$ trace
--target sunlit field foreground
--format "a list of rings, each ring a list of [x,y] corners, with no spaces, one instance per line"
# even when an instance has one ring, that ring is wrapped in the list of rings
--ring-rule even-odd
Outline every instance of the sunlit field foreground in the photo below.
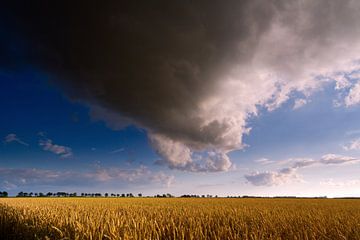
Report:
[[[173,198],[169,199],[149,198],[123,198],[119,199],[101,198],[9,198],[0,200],[0,239],[144,239],[288,239],[360,239],[360,200],[326,199],[195,199],[185,199]]]

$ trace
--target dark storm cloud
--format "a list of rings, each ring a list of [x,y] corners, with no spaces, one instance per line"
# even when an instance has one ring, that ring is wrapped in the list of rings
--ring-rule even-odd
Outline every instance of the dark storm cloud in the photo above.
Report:
[[[31,61],[39,64],[56,75],[72,97],[96,102],[105,107],[135,119],[138,123],[155,131],[165,132],[176,139],[184,139],[198,143],[210,143],[214,141],[213,135],[227,126],[214,123],[212,127],[214,133],[201,132],[196,114],[198,103],[216,87],[216,81],[233,63],[243,59],[247,60],[252,53],[251,49],[259,35],[269,24],[273,9],[259,4],[254,6],[245,1],[228,1],[227,5],[220,1],[214,1],[210,4],[206,1],[153,1],[149,2],[129,1],[107,1],[101,4],[93,2],[80,3],[75,1],[46,1],[46,4],[26,1],[18,15],[17,24],[33,42],[29,54]],[[235,51],[241,41],[245,41],[249,43],[241,52]],[[250,6],[252,11],[248,13]]]
[[[351,1],[319,1],[315,3],[308,1],[177,1],[107,1],[103,2],[89,1],[28,1],[7,3],[5,8],[14,30],[21,33],[27,40],[26,60],[49,72],[66,91],[71,98],[83,101],[92,106],[92,116],[108,121],[110,126],[122,126],[131,122],[148,130],[151,142],[161,156],[170,167],[185,170],[198,171],[192,155],[194,151],[208,151],[200,160],[214,172],[230,169],[231,163],[226,154],[229,151],[242,148],[242,135],[250,130],[246,126],[246,117],[257,112],[256,105],[265,105],[270,111],[286,101],[291,91],[311,88],[315,85],[304,80],[305,76],[313,74],[312,70],[319,69],[326,72],[322,65],[309,67],[309,56],[317,56],[316,61],[327,61],[332,48],[338,43],[324,40],[335,36],[341,43],[351,41],[358,35],[359,31],[350,28],[358,15],[356,11],[357,4]],[[299,79],[288,84],[287,79]],[[327,46],[326,53],[321,46]],[[273,80],[283,78],[287,81]],[[352,55],[345,58],[352,60]],[[270,79],[275,74],[280,75]]]

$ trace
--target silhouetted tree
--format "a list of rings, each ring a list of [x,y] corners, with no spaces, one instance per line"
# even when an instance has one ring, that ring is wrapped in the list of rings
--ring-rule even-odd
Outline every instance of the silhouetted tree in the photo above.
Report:
[[[18,197],[24,197],[24,193],[22,191],[20,192],[15,196]]]
[[[8,193],[5,191],[1,192],[0,193],[0,197],[8,197]]]

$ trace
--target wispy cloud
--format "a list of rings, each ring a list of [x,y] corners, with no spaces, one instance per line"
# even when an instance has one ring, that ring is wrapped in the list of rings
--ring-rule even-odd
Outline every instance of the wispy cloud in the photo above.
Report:
[[[123,148],[118,148],[120,149],[115,149],[115,150],[108,152],[112,154],[123,152],[124,152],[125,149]]]
[[[360,129],[356,129],[354,130],[350,130],[345,132],[345,135],[348,136],[359,135],[360,133]]]
[[[324,154],[319,160],[315,160],[310,158],[304,158],[290,159],[285,162],[292,163],[290,167],[286,167],[281,169],[277,171],[268,171],[260,172],[256,171],[251,173],[244,176],[247,181],[252,184],[256,186],[270,186],[279,185],[295,181],[302,181],[301,176],[297,172],[298,169],[310,166],[317,164],[328,165],[335,165],[335,164],[339,165],[358,162],[360,159],[352,157],[335,154]]]
[[[344,181],[335,181],[334,179],[330,178],[331,179],[327,179],[320,182],[320,185],[328,186],[339,187],[347,187],[351,186],[360,185],[360,179],[356,179]]]
[[[276,161],[270,160],[267,158],[259,158],[261,159],[256,159],[254,162],[264,165],[271,164],[272,163],[276,163],[274,162]]]
[[[0,168],[0,188],[13,189],[28,186],[45,186],[43,185],[52,186],[71,186],[75,185],[80,186],[99,184],[115,183],[124,185],[133,183],[142,184],[155,184],[167,187],[171,186],[174,182],[175,177],[162,172],[153,172],[143,165],[136,168],[127,169],[123,168],[105,168],[97,166],[83,171],[65,170],[55,170],[31,168]]]
[[[15,142],[22,145],[27,146],[29,146],[29,144],[23,141],[18,137],[17,136],[16,134],[12,133],[10,134],[9,134],[4,138],[4,142],[6,143],[10,143]]]
[[[322,156],[320,161],[319,162],[323,164],[342,164],[358,162],[360,159],[348,156],[339,155],[335,154],[327,154]]]
[[[49,151],[53,153],[58,155],[63,158],[67,158],[73,156],[72,150],[70,147],[54,144],[51,139],[43,139],[39,141],[39,146],[41,146],[44,151]]]
[[[156,183],[160,183],[169,187],[173,185],[175,181],[175,177],[172,175],[168,175],[163,172],[158,172],[150,177],[150,180]]]
[[[343,149],[347,151],[352,150],[360,150],[360,138],[358,139],[352,140],[351,142],[346,145],[343,146]]]

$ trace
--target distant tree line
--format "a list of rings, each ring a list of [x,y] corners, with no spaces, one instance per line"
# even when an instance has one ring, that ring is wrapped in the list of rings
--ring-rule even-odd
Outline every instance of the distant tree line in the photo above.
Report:
[[[143,196],[142,192],[135,195],[132,193],[104,193],[106,194],[98,193],[84,193],[78,194],[75,192],[71,193],[65,192],[49,192],[45,193],[39,192],[26,192],[20,191],[15,197],[85,197],[83,198],[90,197],[98,197],[121,198],[126,198],[143,197],[166,198],[171,198],[176,197],[169,193],[163,194],[158,194],[151,196]],[[326,196],[310,197],[285,196],[275,196],[271,197],[267,196],[258,196],[241,195],[237,196],[228,196],[225,198],[300,198],[298,199],[305,198],[314,198],[316,199],[327,198]],[[218,195],[209,195],[211,194],[203,195],[189,194],[185,194],[180,196],[180,198],[218,198]],[[4,191],[0,191],[0,197],[8,197],[8,192]],[[351,199],[359,199],[359,197],[344,197]]]
[[[179,197],[184,198],[211,198],[214,196],[212,195],[206,194],[208,195],[182,195]],[[217,196],[219,195],[215,195],[215,198],[219,197]]]
[[[1,192],[0,190],[0,197],[8,197],[8,192],[5,191]]]
[[[74,193],[60,192],[52,193],[54,192],[43,193],[41,192],[37,193],[29,192],[31,193],[21,191],[15,196],[18,197],[109,197],[116,198],[114,197],[121,198],[132,198],[136,196],[137,197],[143,197],[143,193],[137,193],[139,194],[135,195],[132,193],[120,193],[122,194],[116,193],[105,193],[104,195],[101,193],[81,193],[79,196],[75,191]],[[174,196],[168,193],[166,194],[161,194],[163,195],[158,194],[153,196],[145,196],[148,197],[167,198],[174,197]]]

